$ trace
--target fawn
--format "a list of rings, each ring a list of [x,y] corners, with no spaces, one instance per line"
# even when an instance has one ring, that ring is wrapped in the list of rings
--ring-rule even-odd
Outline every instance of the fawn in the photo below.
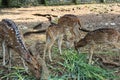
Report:
[[[58,19],[58,23],[61,27],[64,27],[65,30],[65,33],[68,28],[70,30],[70,33],[72,34],[72,37],[73,37],[77,39],[79,34],[80,35],[80,34],[78,30],[83,30],[81,29],[81,24],[79,18],[76,15],[73,15],[73,14],[66,14]],[[66,33],[65,34],[66,34]]]
[[[34,57],[26,47],[23,40],[22,35],[21,35],[19,30],[17,26],[12,20],[8,19],[3,19],[0,23],[0,37],[2,40],[2,44],[3,52],[2,50],[3,54],[3,65],[5,65],[5,47],[7,48],[10,59],[9,63],[10,62],[11,65],[11,57],[12,58],[10,49],[12,49],[18,53],[23,59],[26,63],[28,67],[28,68],[37,79],[41,78],[40,77],[40,70],[41,66],[35,57],[35,55]]]
[[[106,44],[104,43],[112,45],[116,48],[120,49],[120,44],[119,43],[120,39],[120,35],[119,31],[116,30],[111,28],[100,28],[102,29],[98,29],[87,33],[87,35],[82,39],[77,42],[74,42],[75,49],[79,52],[78,48],[79,49],[81,47],[83,47],[87,45],[91,45],[88,47],[90,47],[89,54],[89,64],[91,64],[92,60],[93,52],[95,48],[95,45],[100,44]]]
[[[63,39],[66,41],[66,44],[70,44],[68,43],[72,41],[69,41],[65,36],[64,38],[65,34],[65,30],[63,30],[67,27],[65,26],[66,27],[62,27],[62,24],[58,22],[58,24],[53,23],[52,20],[52,16],[47,16],[47,17],[51,24],[46,30],[46,46],[45,44],[43,59],[45,59],[45,55],[47,50],[48,50],[49,58],[52,63],[51,53],[51,49],[53,45],[56,40],[58,41],[58,46],[60,53],[61,54],[62,54],[61,47]],[[71,21],[73,20],[71,19],[75,17],[76,19],[76,16],[72,15],[68,15],[68,16],[68,18],[67,17],[66,19],[67,15],[64,20],[64,18],[60,18],[59,21],[65,20],[68,21],[66,20],[70,21],[68,19],[69,19],[69,16],[72,16],[70,17]],[[67,23],[66,21],[66,23],[69,25],[68,23],[70,22]]]
[[[61,49],[62,42],[64,34],[64,28],[59,26],[58,24],[54,24],[52,23],[46,30],[46,42],[45,46],[44,51],[43,59],[45,59],[45,56],[47,49],[48,51],[50,61],[52,61],[51,54],[51,49],[55,41],[58,40],[58,46],[60,53],[61,54],[62,54]]]

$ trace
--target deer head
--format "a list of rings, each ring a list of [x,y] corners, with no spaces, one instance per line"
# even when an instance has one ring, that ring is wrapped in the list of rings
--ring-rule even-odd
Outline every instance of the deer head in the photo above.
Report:
[[[74,41],[74,45],[75,49],[79,54],[80,52],[80,47],[86,46],[86,45],[88,41],[84,40],[86,39],[82,39],[78,41],[79,42]]]
[[[36,57],[30,53],[31,54],[26,54],[25,58],[24,58],[29,69],[32,74],[33,75],[38,79],[40,79],[41,75],[40,73],[42,72],[40,71],[42,68],[42,67],[37,60],[37,57],[36,59],[37,55]]]

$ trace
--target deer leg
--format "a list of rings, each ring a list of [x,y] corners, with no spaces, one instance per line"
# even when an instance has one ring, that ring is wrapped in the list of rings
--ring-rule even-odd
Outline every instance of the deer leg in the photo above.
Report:
[[[70,42],[69,41],[65,41],[66,46],[68,49],[72,47],[70,47]]]
[[[71,28],[70,31],[72,35],[72,37],[75,37],[77,35],[73,32],[75,31],[73,29],[75,28]]]
[[[48,43],[46,42],[44,49],[43,59],[45,60],[46,51],[48,47]]]
[[[73,37],[74,41],[78,41],[80,36],[80,34],[78,38],[77,33],[76,29],[74,32],[74,28],[73,26],[70,30],[70,32],[72,36],[72,39]]]
[[[75,26],[74,28],[73,26],[73,31],[75,36],[78,41],[81,36],[81,34],[79,30],[79,27]]]
[[[67,48],[70,48],[70,45],[69,47],[70,43],[69,39],[67,39],[67,35],[64,35],[63,38],[65,39],[63,39],[65,42]]]
[[[68,28],[65,28],[63,34],[64,32],[64,36],[62,37],[64,37],[64,41],[67,41],[68,40],[68,36],[67,31],[68,33]]]
[[[63,37],[63,35],[59,37],[58,42],[58,46],[60,53],[61,56],[62,54],[61,48]]]
[[[73,45],[74,39],[73,38],[69,38],[69,39],[65,41],[66,46],[68,49],[72,47],[74,44]]]
[[[43,59],[45,60],[45,56],[48,49],[49,44],[50,46],[51,40],[51,39],[49,35],[46,35],[46,43],[44,49]]]
[[[88,64],[91,64],[92,62],[92,58],[94,51],[93,53],[94,49],[94,45],[93,44],[90,46],[89,54],[90,54],[89,56],[89,60]]]
[[[7,47],[9,58],[9,70],[11,70],[11,68],[12,56],[11,51],[9,47]]]
[[[50,61],[52,62],[51,53],[51,49],[55,41],[53,40],[49,43],[48,48],[48,52]]]
[[[120,52],[120,45],[117,43],[113,43],[114,47],[118,49],[119,49],[119,54]],[[119,55],[119,63],[120,61],[120,53]]]
[[[25,60],[21,57],[22,62],[26,72],[28,73],[28,68],[25,63]]]
[[[5,41],[3,39],[2,43],[2,47],[3,57],[3,65],[6,65],[5,60]]]

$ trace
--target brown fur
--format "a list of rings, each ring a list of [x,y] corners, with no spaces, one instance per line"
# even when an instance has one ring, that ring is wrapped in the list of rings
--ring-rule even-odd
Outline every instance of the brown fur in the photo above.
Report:
[[[39,80],[40,76],[40,70],[41,66],[35,57],[35,56],[32,55],[26,47],[23,40],[22,36],[19,32],[18,28],[17,27],[13,21],[8,19],[5,19],[1,21],[0,24],[0,38],[2,39],[3,55],[5,55],[5,46],[6,46],[10,55],[10,61],[8,62],[11,62],[11,59],[12,57],[9,51],[11,49],[12,49],[18,53],[24,60],[26,62],[29,69],[36,78],[38,78]],[[3,56],[3,59],[5,59],[5,56]],[[3,62],[4,64],[5,66],[5,61]]]
[[[64,28],[59,26],[58,24],[52,24],[47,28],[46,33],[46,44],[44,50],[44,54],[43,59],[45,59],[45,56],[47,49],[48,51],[50,61],[52,61],[51,56],[51,49],[55,41],[58,40],[58,44],[59,50],[61,55],[62,54],[61,49],[62,42],[64,33],[64,29],[63,31]]]
[[[67,14],[63,16],[58,20],[58,23],[60,26],[65,28],[66,30],[66,28],[69,29],[73,37],[78,38],[78,35],[80,35],[78,31],[73,29],[76,28],[77,25],[79,25],[78,29],[80,30],[81,28],[81,24],[79,18],[75,15],[71,14]]]
[[[120,43],[119,45],[120,39],[120,35],[119,31],[116,30],[111,28],[101,28],[103,29],[98,29],[90,32],[88,33],[87,34],[85,37],[78,42],[76,43],[75,41],[75,48],[78,52],[78,48],[83,47],[87,45],[90,45],[90,51],[89,49],[90,54],[89,59],[89,65],[91,63],[92,59],[92,57],[94,49],[94,45],[107,43],[108,44],[112,45],[119,49],[120,49]]]

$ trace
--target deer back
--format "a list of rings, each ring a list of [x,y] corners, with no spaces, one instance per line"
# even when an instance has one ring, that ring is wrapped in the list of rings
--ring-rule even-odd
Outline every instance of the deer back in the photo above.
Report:
[[[62,26],[66,27],[70,26],[68,27],[72,27],[76,26],[77,23],[81,29],[81,25],[80,21],[77,16],[71,14],[67,14],[63,16],[58,20],[58,24],[62,25]]]
[[[20,55],[24,54],[24,53],[28,52],[28,51],[23,41],[22,36],[20,33],[20,32],[17,26],[12,20],[8,19],[4,19],[3,18],[2,23],[5,25],[1,27],[3,35],[1,36],[3,36],[6,43],[8,44],[6,45],[12,48],[17,52],[21,54]]]
[[[120,35],[119,31],[116,30],[112,28],[100,28],[102,29],[98,29],[88,33],[85,38],[87,40],[91,41],[92,40],[96,43],[102,43],[113,42],[117,42]]]
[[[58,38],[59,36],[64,34],[64,32],[63,27],[61,27],[57,24],[52,24],[47,28],[46,33],[46,37],[48,37],[48,36],[54,39]]]
[[[1,35],[5,41],[7,45],[7,46],[11,48],[15,51],[24,59],[27,64],[29,69],[34,75],[35,76],[38,78],[39,76],[40,78],[40,72],[39,71],[40,67],[39,63],[36,59],[28,50],[25,45],[21,34],[20,33],[20,32],[17,26],[12,20],[8,19],[3,19],[1,22],[2,26],[0,28],[1,33],[0,31],[0,33],[4,34],[2,35]]]
[[[120,34],[119,31],[116,30],[112,28],[102,28],[100,29],[99,29],[92,31],[88,33],[87,34],[84,38],[77,42],[75,42],[75,48],[82,47],[87,46],[85,45],[92,43],[90,42],[97,44],[109,43],[113,43],[113,42],[117,43],[118,42],[120,38]]]

